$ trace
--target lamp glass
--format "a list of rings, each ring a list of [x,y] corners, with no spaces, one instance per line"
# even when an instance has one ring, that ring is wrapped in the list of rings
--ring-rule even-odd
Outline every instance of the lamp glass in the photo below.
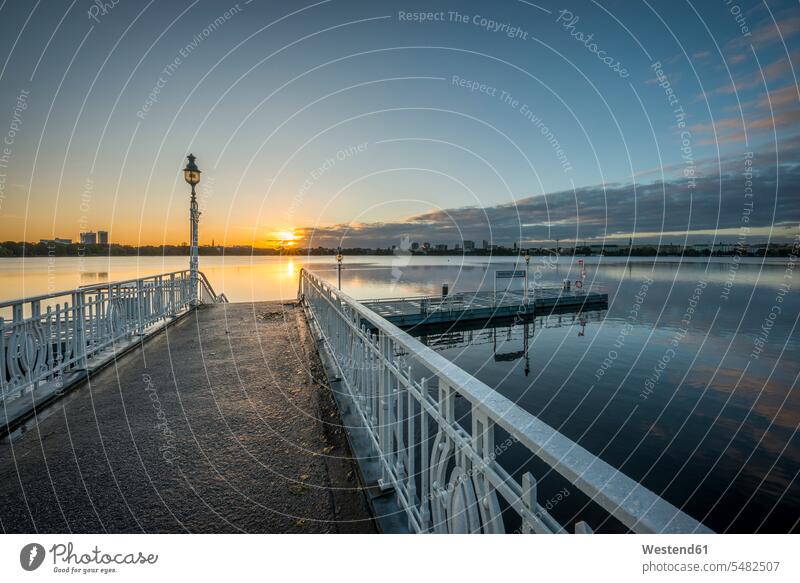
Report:
[[[184,172],[185,181],[191,185],[195,185],[199,183],[200,179],[200,171],[194,170],[190,170],[186,169]]]

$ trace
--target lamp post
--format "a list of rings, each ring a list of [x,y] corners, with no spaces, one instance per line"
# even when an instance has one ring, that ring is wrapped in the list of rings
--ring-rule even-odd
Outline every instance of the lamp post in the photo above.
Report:
[[[190,218],[190,287],[191,305],[194,306],[198,304],[198,269],[199,265],[198,248],[198,223],[200,214],[196,198],[195,186],[199,183],[201,172],[195,163],[196,157],[191,153],[187,156],[188,162],[184,170],[184,177],[186,182],[191,185]]]
[[[529,265],[530,257],[528,249],[525,249],[524,255],[525,265],[525,270],[524,293],[524,302],[527,306],[529,302],[528,292],[529,294],[529,279],[528,281],[529,273]]]
[[[338,289],[341,290],[341,276],[342,264],[343,256],[341,251],[341,247],[337,247],[337,252],[336,259],[337,263],[338,285]]]

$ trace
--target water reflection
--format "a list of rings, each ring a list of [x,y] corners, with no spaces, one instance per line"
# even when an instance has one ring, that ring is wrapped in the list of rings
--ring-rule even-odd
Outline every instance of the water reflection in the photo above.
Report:
[[[785,261],[742,260],[734,269],[731,259],[662,260],[588,257],[583,267],[569,257],[553,261],[535,256],[531,261],[531,278],[543,284],[577,279],[584,268],[588,285],[609,294],[608,310],[600,314],[550,316],[534,322],[477,327],[413,331],[443,355],[595,454],[717,531],[796,531],[800,507],[800,391],[796,390],[800,360],[800,300]],[[449,282],[451,293],[494,289],[495,271],[521,265],[512,258],[404,257],[401,265],[392,257],[344,257],[343,290],[359,299],[439,294],[443,280]],[[91,283],[93,278],[124,279],[186,268],[187,257],[110,259],[0,260],[0,293],[5,300]],[[333,257],[251,258],[201,257],[201,267],[216,289],[235,301],[294,299],[300,267],[315,269],[335,281],[335,261]],[[504,455],[503,464],[512,474],[531,464],[522,448],[510,447]],[[577,512],[572,495],[556,512]],[[541,479],[543,494],[549,480]]]
[[[515,363],[519,361],[524,364],[523,371],[524,376],[528,376],[530,372],[529,348],[537,330],[568,327],[574,330],[577,337],[585,337],[587,324],[601,322],[605,315],[605,309],[567,314],[556,314],[531,318],[524,320],[518,319],[494,320],[490,322],[476,320],[461,322],[447,326],[438,325],[410,328],[409,332],[430,348],[443,352],[456,350],[460,353],[477,346],[485,345],[491,347],[492,360],[496,363]]]
[[[107,271],[97,272],[85,271],[87,272],[81,272],[80,275],[81,281],[84,282],[84,285],[89,285],[97,283],[105,282],[109,282],[109,275]]]
[[[443,281],[448,281],[452,292],[493,289],[495,270],[522,267],[523,263],[510,257],[409,257],[378,256],[374,257],[345,257],[343,275],[344,290],[358,298],[388,297],[437,293]],[[77,258],[5,258],[0,261],[0,300],[10,299],[72,289],[81,285],[141,277],[188,268],[188,257],[99,257]],[[724,284],[731,276],[731,258],[705,259],[667,260],[585,257],[585,268],[576,259],[533,257],[531,261],[532,282],[557,283],[564,279],[578,280],[583,267],[590,283],[603,285],[647,277],[669,284],[691,283],[701,276],[711,284]],[[331,257],[288,256],[284,257],[200,257],[200,266],[217,290],[223,291],[233,301],[287,300],[296,296],[298,269],[305,267],[335,276],[335,259]],[[735,275],[736,285],[776,289],[784,283],[784,261],[747,259],[740,262]]]

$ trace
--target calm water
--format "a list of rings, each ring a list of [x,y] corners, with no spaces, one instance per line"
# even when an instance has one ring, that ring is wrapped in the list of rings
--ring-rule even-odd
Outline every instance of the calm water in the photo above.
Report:
[[[422,339],[470,372],[575,441],[716,530],[739,532],[796,532],[800,515],[800,438],[800,397],[796,388],[800,366],[800,336],[797,331],[800,303],[797,278],[785,262],[742,261],[737,267],[728,260],[661,261],[587,258],[586,280],[610,294],[608,311],[547,317],[530,324],[479,330],[460,329],[429,331]],[[444,280],[457,292],[493,288],[495,269],[511,267],[511,258],[486,259],[348,257],[343,275],[344,290],[359,298],[437,293]],[[185,268],[187,258],[142,258],[31,260],[0,260],[0,300],[93,283]],[[223,290],[232,301],[294,298],[300,266],[309,266],[335,277],[332,258],[201,258],[201,266],[218,292]],[[531,276],[544,284],[579,278],[580,266],[565,259],[553,264],[533,257]],[[553,515],[567,522],[577,514],[593,514],[576,492],[553,508]],[[537,464],[512,446],[500,463],[516,474]],[[542,496],[564,486],[551,474],[542,481]],[[589,523],[601,530],[615,530],[615,525],[598,518]]]

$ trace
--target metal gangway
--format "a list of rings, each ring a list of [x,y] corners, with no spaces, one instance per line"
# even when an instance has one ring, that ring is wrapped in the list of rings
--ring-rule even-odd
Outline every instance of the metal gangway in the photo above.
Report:
[[[519,446],[563,478],[630,531],[638,533],[711,533],[707,527],[605,462],[347,294],[305,268],[300,272],[299,295],[310,323],[319,340],[319,346],[363,476],[376,476],[376,484],[369,483],[394,499],[395,510],[404,512],[407,531],[418,533],[496,533],[509,531],[507,513],[513,514],[523,533],[593,532],[593,527],[582,519],[565,527],[551,515],[548,502],[539,497],[539,477],[529,471],[515,478],[499,462],[506,450]],[[468,414],[456,414],[456,400]]]

